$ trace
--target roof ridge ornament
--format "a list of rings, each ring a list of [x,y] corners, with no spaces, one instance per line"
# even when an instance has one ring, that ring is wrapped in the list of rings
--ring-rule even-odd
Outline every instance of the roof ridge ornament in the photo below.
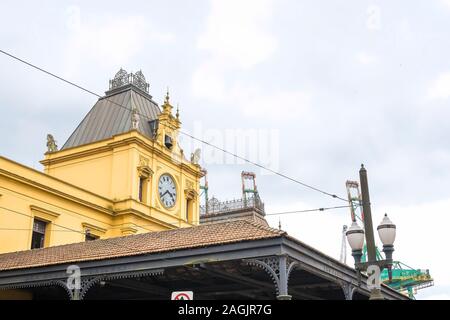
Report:
[[[133,84],[142,90],[146,92],[148,92],[148,85],[146,82],[145,76],[143,74],[141,70],[139,70],[139,71],[134,74],[134,77],[132,73],[131,72],[132,84]]]
[[[163,110],[163,113],[172,115],[171,114],[171,112],[173,107],[170,103],[169,89],[167,86],[167,90],[165,98],[164,103],[162,106]]]
[[[169,94],[169,87],[167,87],[166,95],[165,98],[164,103],[170,104],[169,99],[170,99]]]
[[[114,79],[109,81],[109,90],[111,90],[122,87],[126,85],[130,85],[130,84],[147,93],[149,93],[149,84],[146,80],[141,70],[137,71],[134,75],[131,71],[131,73],[127,73],[123,68],[119,68],[121,69],[115,74]]]

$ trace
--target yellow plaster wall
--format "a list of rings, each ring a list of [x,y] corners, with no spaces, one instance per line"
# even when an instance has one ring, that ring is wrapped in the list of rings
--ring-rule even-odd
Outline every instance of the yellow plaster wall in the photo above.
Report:
[[[46,166],[43,173],[14,162],[0,156],[0,253],[30,249],[34,216],[49,223],[46,232],[45,246],[61,245],[85,240],[84,230],[89,229],[91,233],[102,238],[121,236],[144,232],[191,226],[199,221],[198,196],[194,201],[194,210],[191,224],[186,221],[186,202],[185,189],[193,189],[198,193],[199,189],[200,167],[191,164],[184,160],[181,154],[174,153],[144,137],[135,130],[100,142],[46,155],[46,159],[41,162]],[[168,209],[161,205],[157,191],[158,178],[166,172],[173,176],[177,187],[177,201],[174,208]],[[153,173],[149,178],[148,189],[148,200],[145,204],[138,201],[139,174],[138,168],[144,158]],[[192,186],[188,186],[187,180],[191,182]]]
[[[182,219],[186,220],[186,200],[184,191],[187,187],[186,180],[192,181],[195,192],[199,193],[199,180],[200,168],[189,163],[180,154],[181,150],[176,146],[171,152],[159,143],[155,143],[138,132],[134,130],[127,133],[115,136],[113,138],[92,144],[47,155],[44,161],[45,171],[51,175],[81,186],[121,204],[116,206],[114,210],[123,210],[124,200],[131,199],[138,200],[139,177],[138,168],[140,159],[144,158],[148,161],[148,165],[154,174],[150,177],[148,189],[148,199],[146,203],[150,208],[142,207],[143,213],[152,215],[154,211],[167,213]],[[177,187],[177,203],[173,208],[167,209],[161,204],[157,190],[158,181],[160,176],[166,173],[170,174],[175,180]],[[198,224],[199,218],[198,201],[196,198],[191,221]],[[82,153],[98,149],[98,153],[86,157]],[[181,163],[191,170],[183,170]],[[82,156],[80,160],[76,155]]]
[[[11,175],[21,166],[0,157],[0,195],[0,253],[30,249],[33,224],[33,219],[37,218],[48,223],[46,231],[45,246],[50,246],[84,241],[84,233],[83,222],[104,229],[110,229],[113,224],[113,211],[106,208],[112,206],[112,202],[95,196],[85,191],[74,189],[72,193],[78,193],[85,195],[78,198],[62,192],[56,192],[59,182],[41,173],[34,181],[27,183],[22,177]],[[84,200],[95,197],[97,201],[92,203]],[[27,176],[31,176],[35,173],[30,169]],[[108,237],[108,232],[103,236]]]
[[[111,183],[112,161],[111,152],[104,152],[99,154],[80,159],[74,159],[74,160],[56,164],[50,167],[45,171],[50,175],[65,181],[69,181],[74,184],[104,197],[111,198]]]

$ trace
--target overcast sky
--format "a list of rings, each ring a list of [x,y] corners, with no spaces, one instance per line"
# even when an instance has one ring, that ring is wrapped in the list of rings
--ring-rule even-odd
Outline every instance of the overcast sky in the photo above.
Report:
[[[441,298],[450,299],[449,247],[450,199],[450,109],[450,0],[416,1],[278,1],[263,0],[183,1],[95,1],[49,1],[29,2],[0,0],[0,48],[38,65],[99,93],[108,89],[108,82],[121,67],[129,71],[142,70],[150,84],[150,92],[156,102],[162,103],[167,85],[170,89],[173,104],[179,103],[183,130],[243,155],[278,171],[332,193],[345,196],[345,180],[358,178],[359,164],[364,163],[368,171],[374,222],[376,227],[386,211],[398,228],[394,258],[416,268],[430,269],[436,286],[419,291],[417,299]],[[96,101],[94,97],[0,54],[0,155],[40,170],[48,132],[52,133],[60,147]],[[269,213],[346,204],[254,167],[241,164],[201,146],[203,153],[202,164],[208,169],[210,193],[221,199],[240,198],[240,171],[256,171],[259,191]],[[348,209],[280,216],[282,226],[288,233],[339,259],[342,225],[351,223]],[[182,145],[188,153],[198,146],[183,138]],[[278,217],[270,216],[271,225],[278,226]],[[239,147],[234,141],[247,141]],[[348,263],[353,263],[349,252]]]

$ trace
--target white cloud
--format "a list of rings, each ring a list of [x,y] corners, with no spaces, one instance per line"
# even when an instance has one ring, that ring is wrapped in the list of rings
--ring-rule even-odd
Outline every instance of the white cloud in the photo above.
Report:
[[[310,97],[307,93],[295,90],[289,91],[273,90],[269,92],[263,90],[257,86],[233,79],[234,83],[227,83],[227,75],[234,70],[248,69],[269,59],[277,47],[277,42],[273,35],[265,30],[272,11],[273,4],[271,0],[257,0],[241,1],[237,0],[223,1],[212,0],[211,5],[211,10],[207,20],[206,29],[200,36],[198,42],[198,48],[209,52],[209,58],[198,66],[192,77],[192,90],[195,97],[207,99],[219,103],[232,103],[238,106],[244,116],[255,117],[273,118],[290,117],[304,111],[310,103]]]
[[[423,299],[425,300],[450,300],[450,294],[435,294],[437,295],[433,295],[427,296]]]
[[[450,0],[441,0],[441,3],[444,5],[449,7],[450,9]]]
[[[425,203],[414,206],[397,206],[387,207],[386,211],[397,226],[396,255],[395,259],[398,259],[414,268],[429,269],[436,285],[443,286],[450,286],[450,277],[447,266],[450,262],[450,257],[444,253],[448,251],[446,247],[450,240],[450,236],[447,229],[450,224],[450,199],[445,199],[440,201]]]
[[[98,16],[92,21],[84,21],[82,13],[78,12],[81,17],[75,18],[70,18],[67,25],[70,35],[66,50],[66,75],[71,75],[76,74],[81,65],[90,60],[107,68],[111,67],[115,69],[119,66],[123,66],[135,55],[141,52],[149,40],[165,43],[171,43],[174,39],[174,35],[169,33],[159,32],[153,26],[149,24],[148,19],[142,16],[134,16],[118,17],[108,16],[106,17]]]
[[[211,100],[217,100],[219,101],[225,98],[225,83],[223,73],[223,69],[220,64],[212,60],[210,60],[203,63],[194,71],[192,79],[192,89],[194,96]]]
[[[282,229],[290,235],[311,246],[336,259],[340,258],[341,243],[342,237],[342,226],[350,221],[350,214],[345,208],[332,213],[327,211],[323,212],[295,213],[276,215],[271,215],[267,216],[267,220],[272,227],[277,228],[280,220]],[[296,202],[289,205],[279,206],[271,206],[267,202],[266,207],[266,214],[317,208],[317,205],[313,205],[305,202]],[[347,250],[347,264],[352,265],[352,259],[349,250]]]
[[[270,119],[290,119],[295,118],[299,115],[303,114],[308,111],[311,103],[311,96],[307,93],[302,91],[288,90],[275,90],[271,92],[263,92],[256,87],[245,87],[238,85],[232,89],[230,95],[235,103],[239,104],[241,112],[246,116],[251,117],[256,117]]]
[[[360,52],[356,54],[356,61],[360,63],[366,65],[375,63],[377,61],[377,57],[374,55],[364,52]]]
[[[219,101],[224,99],[228,89],[225,82],[226,73],[231,70],[248,69],[268,59],[276,49],[276,40],[270,33],[263,31],[272,10],[272,0],[253,0],[245,1],[233,0],[225,1],[211,0],[211,8],[204,32],[198,37],[198,49],[208,52],[208,58],[198,66],[192,77],[192,90],[195,97]]]
[[[450,97],[450,72],[448,72],[440,75],[431,85],[428,90],[428,97],[431,99],[446,99]]]
[[[368,7],[366,11],[367,15],[366,20],[366,26],[369,30],[373,31],[377,31],[381,30],[382,25],[381,24],[381,10],[379,6],[375,5],[372,5]]]
[[[310,93],[305,90],[285,90],[275,89],[269,92],[263,90],[257,86],[243,83],[237,83],[227,86],[221,73],[216,70],[216,64],[207,62],[201,65],[195,72],[193,76],[192,83],[193,92],[196,97],[202,98],[214,102],[211,106],[227,105],[234,104],[242,115],[250,118],[271,119],[275,120],[288,119],[292,119],[300,115],[304,115],[310,108],[312,98]]]
[[[276,49],[276,39],[269,33],[264,31],[265,24],[270,16],[272,5],[272,0],[250,0],[246,1],[234,0],[221,1],[213,0],[211,3],[211,11],[207,21],[207,26],[206,30],[200,37],[198,41],[198,45],[200,49],[208,50],[215,57],[223,61],[228,61],[238,65],[239,67],[248,68],[268,59]]]

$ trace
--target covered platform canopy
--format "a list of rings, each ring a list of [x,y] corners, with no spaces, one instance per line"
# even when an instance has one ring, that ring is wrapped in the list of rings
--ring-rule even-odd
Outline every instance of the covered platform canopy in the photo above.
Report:
[[[241,220],[128,236],[4,254],[0,255],[0,297],[26,297],[37,299],[169,299],[172,291],[192,290],[196,299],[368,299],[369,293],[365,276],[359,277],[354,269],[326,255],[279,230],[245,220]],[[382,284],[381,292],[386,299],[408,299],[407,297]],[[78,285],[74,278],[74,270],[79,270]]]

